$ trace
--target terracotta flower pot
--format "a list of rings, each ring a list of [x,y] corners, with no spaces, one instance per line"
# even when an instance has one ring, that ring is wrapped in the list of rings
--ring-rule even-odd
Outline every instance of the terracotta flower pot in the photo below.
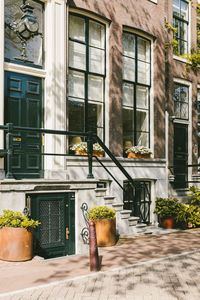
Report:
[[[94,220],[95,224],[96,231],[97,245],[97,246],[102,247],[112,246],[116,244],[116,219],[114,218],[112,219],[98,219]]]
[[[95,151],[93,151],[93,156],[102,157],[103,157],[103,153],[98,151],[93,150]]]
[[[23,228],[4,227],[0,229],[0,258],[1,260],[12,261],[24,261],[32,259],[33,253],[33,230],[28,230],[24,228]]]
[[[161,226],[166,229],[173,229],[174,227],[175,222],[175,218],[171,217],[171,218],[162,219],[161,222]]]
[[[87,156],[88,154],[86,151],[82,150],[75,150],[75,155],[82,155]]]
[[[131,152],[129,152],[127,157],[130,158],[150,158],[151,154],[150,153],[148,154],[142,154]]]

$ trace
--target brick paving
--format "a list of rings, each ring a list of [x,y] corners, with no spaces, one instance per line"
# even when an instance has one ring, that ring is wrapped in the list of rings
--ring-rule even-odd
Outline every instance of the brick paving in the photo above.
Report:
[[[158,300],[169,300],[173,299],[184,300],[196,300],[200,298],[200,229],[194,229],[161,236],[139,237],[120,241],[115,247],[100,249],[100,253],[103,257],[102,264],[102,271],[97,273],[89,273],[88,256],[76,256],[45,262],[34,260],[22,263],[18,263],[0,262],[0,299],[9,300],[109,300]],[[9,290],[14,292],[6,294]],[[22,292],[19,290],[25,288]]]

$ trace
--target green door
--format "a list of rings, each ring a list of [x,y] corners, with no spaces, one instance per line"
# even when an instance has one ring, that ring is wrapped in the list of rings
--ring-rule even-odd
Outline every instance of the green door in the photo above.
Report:
[[[34,253],[45,258],[50,258],[74,254],[75,252],[75,198],[74,193],[42,193],[40,194],[31,194],[26,197],[30,200],[31,206],[31,217],[40,221],[41,225],[35,230],[34,239]]]
[[[188,164],[188,126],[184,124],[175,123],[174,126],[174,174],[175,176],[174,187],[178,189],[179,188],[185,188],[187,187],[188,173],[187,162]]]
[[[16,126],[41,128],[41,113],[42,91],[42,82],[41,78],[14,73],[9,72],[5,72],[5,123],[12,123]],[[13,144],[14,150],[14,155],[12,161],[12,171],[13,175],[16,179],[27,178],[39,178],[41,174],[41,134],[22,132],[14,132]]]

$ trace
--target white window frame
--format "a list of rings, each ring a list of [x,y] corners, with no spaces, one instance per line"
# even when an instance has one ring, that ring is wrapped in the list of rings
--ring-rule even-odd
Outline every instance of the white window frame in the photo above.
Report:
[[[105,25],[106,29],[106,53],[105,51],[106,57],[106,68],[105,87],[105,96],[104,94],[105,100],[104,98],[105,104],[104,102],[105,107],[104,116],[105,120],[104,124],[105,136],[105,141],[104,141],[106,145],[109,145],[109,99],[109,53],[109,22],[104,19],[97,16],[91,13],[83,11],[79,9],[73,8],[69,8],[68,13],[68,22],[69,20],[69,15],[70,13],[74,13],[81,16],[82,15],[97,21],[100,22]],[[69,69],[67,65],[67,74]]]
[[[153,37],[149,36],[150,35],[143,33],[145,32],[138,32],[138,30],[129,28],[129,27],[124,26],[123,29],[123,33],[124,31],[129,32],[138,35],[147,39],[150,41],[151,60],[150,67],[151,65],[151,75],[150,79],[151,81],[149,105],[150,105],[149,110],[149,114],[150,118],[149,123],[149,128],[150,136],[149,134],[150,142],[150,148],[153,154],[152,155],[153,158],[154,154],[154,41]]]
[[[174,83],[183,85],[187,86],[189,91],[188,108],[189,111],[188,116],[188,120],[183,120],[177,119],[175,118],[173,122],[176,123],[184,124],[188,125],[188,164],[192,164],[192,83],[186,80],[178,78],[174,78]],[[191,178],[192,176],[192,168],[188,168],[188,178]]]
[[[183,0],[187,2],[188,2],[189,6],[188,7],[188,53],[191,53],[191,4],[190,0]],[[177,55],[173,54],[173,58],[176,60],[186,63],[187,61],[188,60],[184,58]],[[173,18],[173,5],[172,7],[172,20]]]

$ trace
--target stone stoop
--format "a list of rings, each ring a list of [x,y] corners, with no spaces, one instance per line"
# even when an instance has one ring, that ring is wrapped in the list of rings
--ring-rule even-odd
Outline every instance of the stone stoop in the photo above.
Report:
[[[135,235],[144,234],[145,231],[147,226],[146,224],[138,224],[139,218],[134,216],[130,216],[131,212],[131,210],[124,210],[123,207],[123,202],[115,202],[115,196],[109,195],[109,192],[107,188],[96,188],[95,190],[96,198],[98,201],[99,205],[105,205],[110,208],[115,209],[116,213],[116,218],[117,234],[121,235],[120,236],[120,237],[127,236],[131,236]]]

